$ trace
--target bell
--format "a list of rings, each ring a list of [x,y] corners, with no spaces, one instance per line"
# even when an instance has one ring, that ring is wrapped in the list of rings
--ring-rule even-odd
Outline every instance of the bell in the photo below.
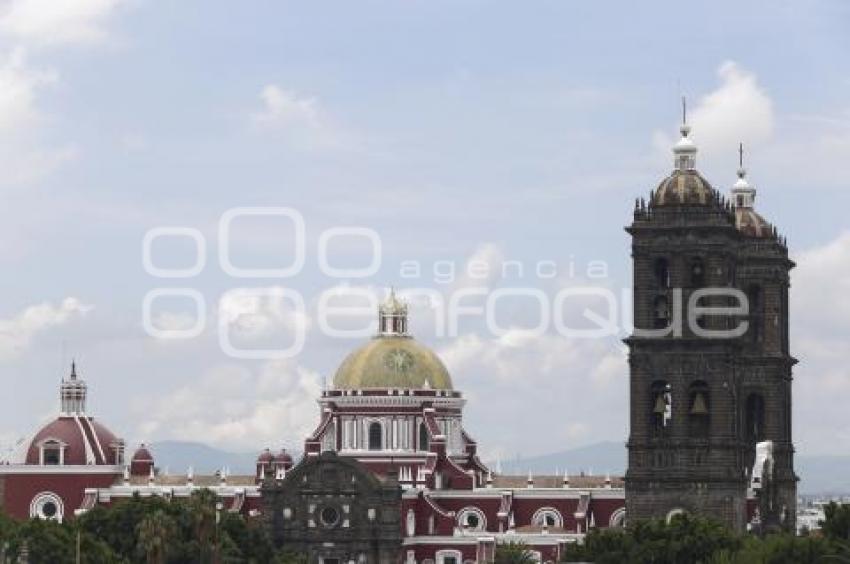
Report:
[[[653,411],[654,414],[660,415],[664,415],[666,412],[666,403],[664,399],[663,395],[659,394],[656,398],[655,405]]]
[[[690,410],[690,415],[707,415],[708,411],[705,399],[703,393],[698,392],[695,397]]]

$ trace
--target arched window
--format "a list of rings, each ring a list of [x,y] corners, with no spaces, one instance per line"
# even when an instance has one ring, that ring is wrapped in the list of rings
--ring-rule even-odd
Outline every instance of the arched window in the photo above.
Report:
[[[689,434],[694,437],[708,437],[710,432],[711,410],[711,399],[708,385],[703,380],[699,380],[692,383],[689,388],[689,408],[688,412]]]
[[[383,430],[382,425],[378,422],[373,422],[369,425],[368,432],[368,446],[369,450],[383,450]]]
[[[671,285],[669,263],[666,258],[657,258],[654,263],[654,272],[657,286],[661,288],[669,288]]]
[[[670,312],[668,300],[666,296],[657,296],[653,303],[653,327],[656,329],[663,329],[668,327],[670,323]]]
[[[626,514],[623,506],[612,513],[609,523],[609,528],[622,528],[625,526],[625,522]]]
[[[705,266],[703,260],[700,258],[693,258],[691,262],[690,268],[691,286],[695,288],[700,288],[705,286]]]
[[[677,517],[682,516],[687,516],[687,511],[682,508],[674,508],[667,513],[666,518],[666,523],[669,524]]]
[[[460,529],[467,531],[486,531],[486,518],[483,512],[476,507],[468,507],[461,510],[458,514],[457,522]]]
[[[749,321],[748,334],[751,341],[755,343],[762,341],[763,311],[763,301],[761,288],[757,285],[750,285],[747,290],[747,294],[749,314]]]
[[[425,451],[429,450],[429,435],[427,427],[424,422],[420,424],[419,433],[419,450]]]
[[[30,509],[30,517],[46,520],[52,520],[62,522],[64,515],[64,505],[60,496],[52,492],[41,492],[35,496],[31,502]]]
[[[665,381],[658,380],[652,383],[650,390],[650,409],[651,431],[655,436],[663,436],[668,430],[672,422],[673,409],[672,400],[672,387]]]
[[[536,511],[532,518],[532,524],[538,527],[557,528],[563,528],[563,519],[559,511],[550,507],[546,507]]]
[[[764,399],[762,395],[757,393],[752,393],[747,398],[745,408],[745,429],[748,442],[756,443],[764,440],[765,412]]]

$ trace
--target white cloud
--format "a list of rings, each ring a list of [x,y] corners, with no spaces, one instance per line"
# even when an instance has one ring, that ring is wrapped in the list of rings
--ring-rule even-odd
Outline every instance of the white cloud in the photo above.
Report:
[[[63,325],[76,317],[83,316],[91,310],[92,306],[84,304],[76,298],[68,297],[57,306],[47,302],[27,308],[12,319],[0,320],[0,359],[8,359],[13,358],[21,354],[38,334],[52,327]]]
[[[81,43],[86,44],[100,42],[109,36],[104,26],[108,19],[120,5],[125,4],[124,0],[11,0],[0,18],[0,32],[4,33],[25,42],[31,42],[35,44],[60,44]]]
[[[772,100],[759,84],[755,74],[741,67],[735,61],[726,61],[719,67],[717,73],[721,83],[716,89],[701,97],[688,113],[688,120],[692,127],[692,138],[699,148],[698,163],[709,163],[706,168],[711,168],[711,163],[727,168],[734,173],[736,151],[739,141],[748,146],[763,144],[771,139],[776,123]],[[666,132],[654,132],[654,143],[658,151],[668,157],[675,139]]]
[[[798,265],[793,275],[793,293],[795,313],[800,316],[799,320],[802,325],[822,329],[826,333],[831,333],[837,328],[843,328],[850,331],[850,262],[850,231],[846,231],[827,244],[801,253],[795,257]]]
[[[263,111],[254,115],[257,121],[275,126],[294,126],[319,127],[321,120],[317,102],[315,98],[302,97],[294,92],[283,89],[276,85],[271,84],[264,87],[261,92],[260,97],[263,103]]]
[[[794,370],[795,418],[795,440],[808,453],[835,453],[850,450],[850,432],[846,431],[846,398],[850,392],[850,372],[846,360],[848,335],[850,335],[850,306],[847,297],[850,293],[850,232],[845,232],[826,244],[803,252],[796,257],[798,266],[792,274],[791,303],[792,334],[791,353],[802,361]]]
[[[34,139],[45,118],[37,105],[39,92],[55,83],[59,78],[55,71],[34,68],[28,63],[25,48],[15,48],[0,60],[0,167],[4,171],[0,185],[16,185],[31,182],[46,175],[75,156],[75,151],[72,147],[44,148]]]
[[[311,325],[311,319],[307,313],[296,308],[291,300],[283,295],[283,288],[267,288],[262,295],[252,289],[236,289],[226,293],[219,301],[218,315],[233,331],[237,331],[247,338],[264,337],[281,330],[306,333]]]
[[[158,394],[145,408],[150,414],[150,420],[140,426],[141,439],[172,439],[196,441],[238,450],[246,450],[277,446],[300,450],[303,441],[319,422],[316,401],[322,391],[318,374],[288,361],[276,361],[265,364],[256,373],[238,365],[220,366],[209,371],[199,381],[183,386],[168,394]]]
[[[262,104],[261,110],[252,114],[254,123],[268,131],[276,132],[284,138],[292,145],[299,148],[314,149],[338,148],[344,146],[351,148],[352,140],[337,126],[332,121],[315,97],[306,96],[270,83],[262,89],[259,96]]]
[[[620,346],[615,341],[568,339],[555,335],[532,336],[520,330],[510,332],[498,338],[485,338],[473,333],[463,335],[437,351],[448,367],[456,388],[463,390],[470,402],[465,412],[467,430],[481,440],[481,446],[491,455],[505,456],[520,449],[523,454],[546,453],[606,439],[618,439],[626,434],[627,416],[626,396],[628,364]],[[506,426],[504,417],[506,413],[516,414]],[[498,434],[486,429],[499,429]]]
[[[24,48],[15,48],[0,65],[0,131],[14,131],[32,125],[41,117],[35,106],[36,92],[40,87],[54,83],[57,79],[56,73],[52,71],[42,71],[34,69],[28,66]]]

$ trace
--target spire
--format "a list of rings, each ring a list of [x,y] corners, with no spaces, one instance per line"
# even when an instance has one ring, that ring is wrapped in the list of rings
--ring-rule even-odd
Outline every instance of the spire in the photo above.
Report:
[[[71,380],[75,380],[77,379],[76,366],[75,359],[73,359],[71,365],[71,369],[70,378]]]
[[[687,121],[687,107],[684,95],[682,98],[682,123],[680,127],[681,139],[673,146],[674,160],[674,168],[681,171],[695,170],[695,160],[697,148],[688,136],[691,130],[690,126]]]
[[[756,191],[754,187],[750,185],[746,178],[746,170],[743,164],[743,144],[739,142],[739,166],[737,173],[738,178],[732,188],[732,199],[735,206],[741,208],[752,208],[754,205],[754,200],[756,195]]]
[[[407,328],[407,319],[408,307],[404,302],[397,298],[393,287],[389,294],[384,302],[379,307],[379,336],[404,336],[408,335]]]

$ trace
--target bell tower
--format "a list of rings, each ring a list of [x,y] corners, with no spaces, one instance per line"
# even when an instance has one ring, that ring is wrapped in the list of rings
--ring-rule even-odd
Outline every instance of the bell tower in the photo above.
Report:
[[[742,161],[731,202],[714,189],[696,170],[697,147],[690,138],[690,128],[683,116],[680,139],[674,147],[674,169],[646,199],[636,200],[633,223],[625,230],[632,236],[634,332],[626,341],[630,351],[630,427],[626,481],[626,502],[628,519],[665,518],[682,512],[715,518],[742,532],[752,519],[755,491],[760,485],[753,475],[757,444],[770,441],[772,450],[771,499],[773,527],[794,527],[796,490],[791,437],[791,368],[796,361],[790,356],[788,337],[788,298],[790,262],[784,240],[753,208],[755,190],[747,183]],[[721,308],[714,313],[704,308]]]

